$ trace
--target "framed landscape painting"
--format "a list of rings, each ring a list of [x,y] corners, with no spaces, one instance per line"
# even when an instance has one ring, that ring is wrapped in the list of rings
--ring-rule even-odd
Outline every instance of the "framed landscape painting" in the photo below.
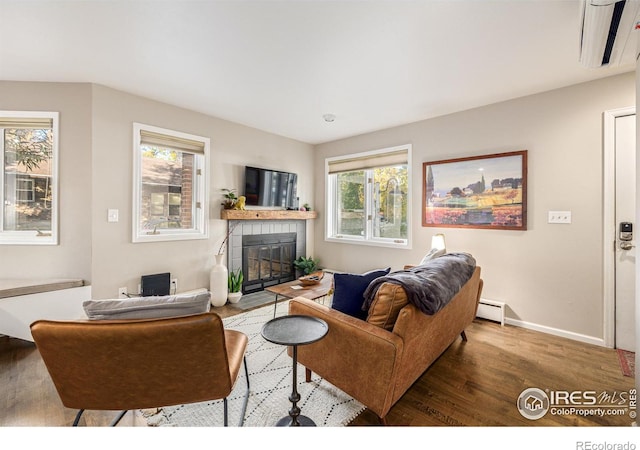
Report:
[[[527,168],[527,150],[430,162],[423,163],[423,227],[450,227],[513,230],[526,230]]]

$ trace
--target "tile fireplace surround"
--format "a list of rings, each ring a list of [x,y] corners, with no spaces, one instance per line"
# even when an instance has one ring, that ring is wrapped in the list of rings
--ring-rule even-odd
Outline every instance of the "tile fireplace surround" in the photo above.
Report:
[[[233,210],[221,210],[221,219],[227,219],[229,228],[235,227],[229,238],[227,253],[227,266],[230,272],[242,268],[243,250],[242,246],[243,236],[288,233],[296,233],[296,253],[295,257],[306,256],[306,228],[308,219],[314,219],[316,216],[315,212],[258,210],[237,211]]]

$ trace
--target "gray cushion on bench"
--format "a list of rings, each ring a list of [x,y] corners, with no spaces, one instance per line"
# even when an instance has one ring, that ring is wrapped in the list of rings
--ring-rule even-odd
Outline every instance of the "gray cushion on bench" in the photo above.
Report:
[[[89,319],[96,320],[143,319],[182,316],[208,312],[210,308],[210,292],[202,292],[197,294],[139,297],[124,299],[90,300],[83,302],[83,308]]]

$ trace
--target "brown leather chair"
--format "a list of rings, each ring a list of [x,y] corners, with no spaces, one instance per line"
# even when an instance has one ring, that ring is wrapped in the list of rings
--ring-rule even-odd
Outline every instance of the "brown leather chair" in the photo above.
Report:
[[[224,399],[224,425],[228,426],[228,412],[227,397],[231,392],[244,362],[247,387],[239,425],[243,424],[249,392],[249,379],[245,355],[248,339],[246,335],[234,330],[225,330],[221,318],[212,312],[193,315],[159,319],[100,321],[72,321],[66,322],[43,320],[34,322],[31,326],[32,335],[64,406],[80,409],[72,426],[76,426],[85,409],[122,411],[111,425],[115,426],[128,410],[151,408],[220,399]]]

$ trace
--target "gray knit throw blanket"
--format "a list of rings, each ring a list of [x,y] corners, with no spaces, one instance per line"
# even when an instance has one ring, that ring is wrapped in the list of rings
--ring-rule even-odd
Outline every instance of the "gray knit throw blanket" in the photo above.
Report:
[[[432,315],[444,307],[459,291],[462,287],[472,276],[476,265],[475,259],[467,253],[448,253],[429,261],[423,265],[416,266],[412,268],[394,272],[376,279],[370,283],[364,293],[364,299],[363,310],[368,310],[380,286],[386,282],[401,285],[405,290],[409,301],[425,314]]]

